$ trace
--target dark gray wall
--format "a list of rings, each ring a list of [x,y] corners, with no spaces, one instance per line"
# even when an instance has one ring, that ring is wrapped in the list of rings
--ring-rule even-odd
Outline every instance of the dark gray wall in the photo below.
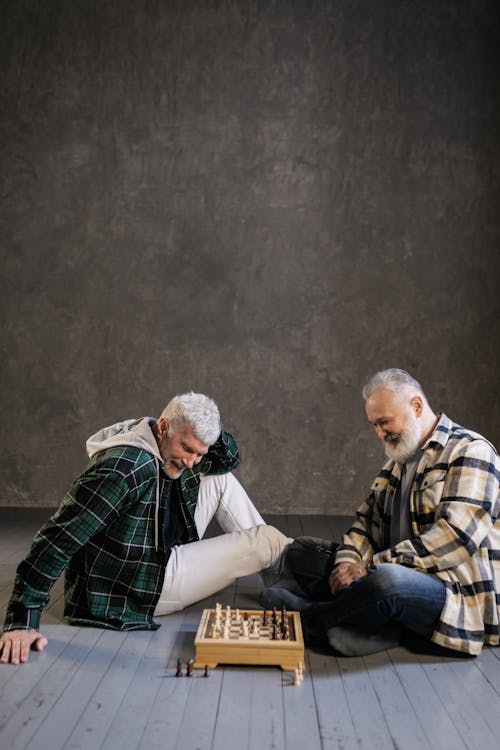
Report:
[[[173,394],[189,389],[205,391],[219,402],[226,427],[237,435],[245,460],[239,474],[262,511],[350,513],[358,505],[383,455],[365,420],[359,392],[366,377],[380,367],[401,366],[421,379],[433,406],[500,443],[498,321],[500,116],[499,111],[498,2],[479,0],[319,0],[170,2],[127,0],[1,0],[1,118],[3,314],[2,349],[2,504],[53,505],[85,463],[83,441],[94,430],[119,418],[158,413]]]

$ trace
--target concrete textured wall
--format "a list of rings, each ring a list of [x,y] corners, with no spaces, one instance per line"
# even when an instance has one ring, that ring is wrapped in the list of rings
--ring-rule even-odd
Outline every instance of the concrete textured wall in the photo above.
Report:
[[[384,456],[365,420],[359,388],[374,370],[395,365],[411,370],[422,382],[434,406],[499,443],[499,293],[500,182],[499,6],[496,0],[205,0],[70,0],[2,0],[0,14],[1,95],[0,108],[2,311],[2,505],[54,506],[85,463],[84,439],[99,427],[122,418],[158,413],[173,394],[191,389],[207,392],[219,403],[226,427],[237,435],[245,460],[238,474],[261,509],[267,512],[352,513]]]

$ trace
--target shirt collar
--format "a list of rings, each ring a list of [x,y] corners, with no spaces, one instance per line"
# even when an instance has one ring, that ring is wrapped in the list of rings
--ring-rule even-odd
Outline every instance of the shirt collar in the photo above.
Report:
[[[439,420],[432,434],[431,435],[422,447],[422,452],[436,445],[443,447],[445,446],[447,442],[452,429],[453,423],[444,413],[439,415]]]

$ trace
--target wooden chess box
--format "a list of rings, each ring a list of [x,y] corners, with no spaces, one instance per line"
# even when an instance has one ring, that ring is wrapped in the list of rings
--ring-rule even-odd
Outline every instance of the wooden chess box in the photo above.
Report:
[[[304,664],[304,644],[299,611],[286,612],[286,637],[282,636],[283,628],[281,612],[268,612],[265,619],[263,610],[230,610],[226,608],[217,617],[215,609],[204,609],[195,639],[195,668],[202,668],[206,665],[212,669],[219,664],[274,665],[280,666],[283,670],[292,671]],[[273,639],[273,616],[277,619],[275,636]],[[248,627],[242,625],[244,621],[248,622]]]

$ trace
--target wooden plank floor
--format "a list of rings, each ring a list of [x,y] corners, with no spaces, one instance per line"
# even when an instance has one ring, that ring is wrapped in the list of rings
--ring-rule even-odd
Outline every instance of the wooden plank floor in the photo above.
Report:
[[[255,608],[258,576],[241,579],[217,596],[163,619],[159,631],[122,633],[64,625],[62,618],[62,580],[57,583],[42,622],[50,644],[42,654],[33,653],[27,665],[0,665],[0,747],[4,750],[61,750],[143,750],[222,750],[233,747],[260,750],[331,750],[387,750],[454,750],[498,747],[500,732],[500,652],[496,649],[487,649],[475,660],[398,648],[363,658],[340,658],[306,651],[306,678],[300,686],[293,686],[293,675],[277,668],[220,666],[206,680],[198,670],[192,679],[175,677],[177,658],[187,661],[194,653],[193,642],[202,609],[218,602],[242,607]],[[0,509],[0,612],[2,621],[16,566],[29,545],[32,536],[47,515],[47,511]],[[347,520],[336,517],[272,517],[266,518],[290,535],[309,534],[337,539]]]

